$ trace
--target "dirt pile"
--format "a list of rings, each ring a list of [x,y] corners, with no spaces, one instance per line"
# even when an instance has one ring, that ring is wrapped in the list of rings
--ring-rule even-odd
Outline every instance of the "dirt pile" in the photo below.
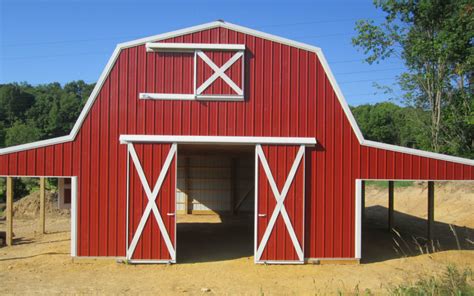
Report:
[[[36,191],[22,198],[14,203],[13,209],[15,217],[24,218],[31,218],[39,216],[40,206],[40,192]],[[53,215],[63,216],[64,215],[69,215],[69,210],[62,209],[58,209],[58,197],[56,192],[46,191],[45,200],[45,206],[46,212],[48,216]]]
[[[474,228],[474,215],[471,214],[474,212],[474,182],[435,182],[435,220],[441,222]],[[427,182],[415,182],[412,186],[399,188],[395,188],[395,211],[398,211],[425,219],[427,216]],[[366,207],[368,208],[372,206],[379,205],[386,207],[388,206],[388,189],[375,186],[368,186],[366,192]]]

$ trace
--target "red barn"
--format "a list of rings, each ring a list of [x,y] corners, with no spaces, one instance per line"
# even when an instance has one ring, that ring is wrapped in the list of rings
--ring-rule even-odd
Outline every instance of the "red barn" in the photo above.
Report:
[[[249,189],[236,194],[214,194],[219,189],[227,193],[221,182],[210,183],[209,194],[201,187],[200,196],[219,210],[231,210],[245,199],[253,201],[246,206],[253,214],[255,263],[301,263],[307,260],[334,259],[359,259],[361,255],[361,202],[362,180],[474,180],[474,161],[365,140],[347,104],[320,48],[220,21],[189,28],[120,44],[116,48],[70,134],[62,137],[0,149],[0,176],[39,176],[71,178],[71,256],[86,257],[107,256],[127,259],[133,262],[176,262],[177,248],[176,213],[180,211],[199,211],[204,202],[190,205],[190,200],[178,202],[186,183],[186,172],[198,165],[212,169],[195,175],[210,179],[226,175],[217,170],[228,166],[228,155],[232,155],[235,171],[230,178],[232,184],[249,179]]]

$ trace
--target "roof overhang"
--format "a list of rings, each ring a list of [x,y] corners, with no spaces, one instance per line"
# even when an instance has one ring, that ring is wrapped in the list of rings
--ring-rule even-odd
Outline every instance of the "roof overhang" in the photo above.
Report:
[[[176,37],[201,31],[220,27],[272,41],[311,52],[316,54],[324,70],[340,104],[360,144],[364,146],[377,148],[430,158],[454,162],[474,166],[474,160],[435,153],[371,141],[365,139],[352,113],[321,49],[318,47],[252,29],[222,21],[216,21],[207,23],[170,32],[118,44],[108,62],[97,82],[79,117],[69,135],[60,137],[21,145],[0,149],[0,155],[10,153],[48,146],[50,145],[73,141],[78,133],[100,90],[119,56],[121,50],[131,47],[154,43]]]

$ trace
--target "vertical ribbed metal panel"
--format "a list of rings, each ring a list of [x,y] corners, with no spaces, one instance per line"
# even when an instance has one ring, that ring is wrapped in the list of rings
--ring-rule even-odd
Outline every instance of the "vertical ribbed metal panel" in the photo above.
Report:
[[[192,55],[186,54],[170,54],[146,53],[144,45],[123,49],[73,142],[19,152],[0,156],[0,175],[57,176],[78,176],[78,244],[78,256],[125,256],[126,186],[126,148],[118,142],[119,134],[209,135],[230,136],[272,136],[315,137],[319,145],[306,151],[306,235],[305,256],[310,257],[354,257],[354,216],[355,178],[371,179],[470,180],[474,179],[474,167],[374,148],[360,146],[316,54],[220,27],[170,39],[163,42],[212,43],[245,43],[245,102],[138,100],[138,93],[168,91],[187,93],[192,91],[193,75]],[[231,91],[225,83],[219,81],[205,92],[210,94]],[[149,163],[155,162],[156,148],[143,148],[140,152]],[[208,53],[218,66],[224,63],[231,53]],[[202,65],[198,70],[198,79],[202,81],[213,73],[209,67]],[[226,72],[239,83],[241,67],[237,64]],[[159,168],[148,168],[155,178]]]

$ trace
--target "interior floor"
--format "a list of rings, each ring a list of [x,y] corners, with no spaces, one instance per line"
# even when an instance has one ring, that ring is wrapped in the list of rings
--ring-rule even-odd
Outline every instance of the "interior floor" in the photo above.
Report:
[[[254,242],[254,221],[253,215],[242,214],[237,216],[227,215],[220,216],[216,215],[179,215],[177,227],[177,262],[182,263],[191,263],[229,260],[253,256]]]

